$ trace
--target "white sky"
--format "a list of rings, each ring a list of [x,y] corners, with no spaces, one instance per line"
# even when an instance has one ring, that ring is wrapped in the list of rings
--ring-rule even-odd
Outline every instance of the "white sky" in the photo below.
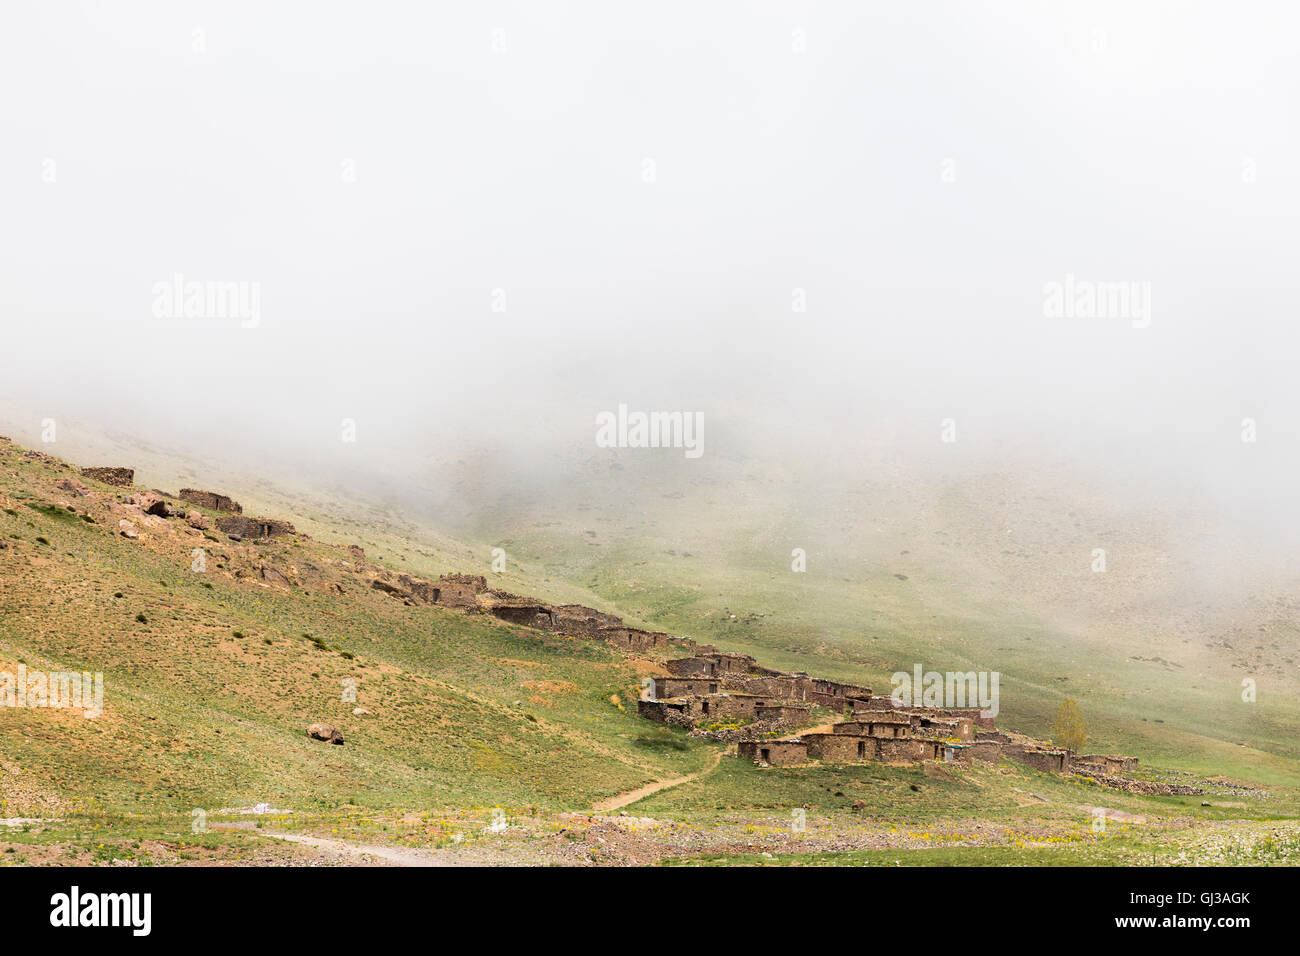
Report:
[[[713,435],[757,441],[774,423],[828,442],[881,433],[933,443],[942,417],[956,418],[962,441],[1007,443],[1027,455],[1074,455],[1121,481],[1182,482],[1205,500],[1274,516],[1293,505],[1300,439],[1297,367],[1300,62],[1293,52],[1300,14],[1288,3],[487,3],[437,11],[422,3],[55,3],[0,7],[0,399],[123,427],[193,435],[243,452],[334,453],[341,417],[353,417],[376,467],[461,443],[541,445],[593,441],[595,413],[618,405],[705,412],[711,453],[726,454]],[[152,286],[175,275],[261,284],[260,327],[155,319]],[[1116,320],[1044,318],[1043,284],[1065,278],[1151,283],[1151,327]],[[1242,417],[1258,420],[1258,444],[1239,442]],[[807,312],[791,311],[793,289],[806,290]],[[505,289],[506,312],[490,310],[495,289]]]

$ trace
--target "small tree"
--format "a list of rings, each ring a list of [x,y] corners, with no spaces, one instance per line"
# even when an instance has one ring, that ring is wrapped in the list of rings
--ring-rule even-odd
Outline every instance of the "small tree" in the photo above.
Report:
[[[1071,751],[1080,751],[1086,744],[1088,739],[1084,720],[1076,701],[1071,698],[1066,698],[1059,707],[1053,729],[1054,738],[1056,742]]]

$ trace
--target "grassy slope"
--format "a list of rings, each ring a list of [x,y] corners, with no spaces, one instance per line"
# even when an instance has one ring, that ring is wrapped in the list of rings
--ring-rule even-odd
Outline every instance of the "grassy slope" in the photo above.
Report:
[[[888,692],[890,674],[918,663],[935,670],[996,670],[1002,674],[1000,719],[1005,726],[1046,737],[1061,699],[1076,697],[1088,721],[1092,749],[1137,754],[1144,759],[1201,773],[1235,775],[1288,786],[1300,786],[1300,700],[1293,692],[1296,614],[1293,600],[1258,601],[1259,609],[1215,606],[1195,617],[1164,577],[1120,567],[1103,576],[1088,572],[1086,540],[1069,556],[1023,547],[1014,555],[974,533],[956,534],[958,510],[970,521],[970,502],[945,498],[924,505],[890,499],[889,487],[871,488],[860,503],[816,517],[783,509],[800,495],[795,481],[786,486],[730,476],[671,480],[662,486],[645,474],[640,489],[621,482],[617,501],[586,494],[579,501],[561,496],[522,508],[503,500],[471,526],[471,535],[502,541],[521,567],[562,573],[637,619],[756,656],[774,666],[864,682]],[[1130,547],[1136,567],[1149,568],[1168,560],[1154,530],[1137,523],[1125,542],[1110,543],[1113,555]],[[929,512],[928,520],[880,530],[891,515]],[[808,548],[808,572],[790,572],[791,546]],[[1258,681],[1258,702],[1242,703],[1241,680],[1247,675]],[[1075,602],[1066,610],[1040,596],[1049,588]],[[1057,532],[1038,529],[1037,536],[1055,542]],[[598,492],[602,483],[592,480],[581,491]],[[986,521],[1000,528],[1002,515]]]
[[[579,807],[660,774],[695,769],[717,748],[676,739],[667,747],[651,727],[609,699],[634,700],[637,674],[632,664],[600,643],[547,637],[436,608],[410,607],[368,588],[365,578],[339,570],[340,552],[313,541],[262,545],[250,561],[282,568],[322,568],[319,581],[284,589],[230,576],[242,549],[225,542],[141,530],[142,542],[124,540],[103,503],[88,506],[93,525],[70,513],[28,507],[66,500],[81,512],[88,501],[51,488],[63,472],[21,460],[15,446],[0,445],[0,535],[10,546],[0,557],[0,669],[91,670],[105,674],[105,714],[95,721],[55,710],[0,710],[9,812],[21,813],[51,798],[85,809],[173,812],[265,802],[290,806],[502,806]],[[309,741],[302,730],[313,719],[336,722],[349,740],[342,748]],[[341,699],[341,680],[356,678],[358,701],[374,715],[358,719]],[[195,545],[210,549],[208,573],[190,571],[190,552]],[[325,592],[325,578],[338,579],[348,591],[342,597]]]
[[[67,500],[81,511],[85,502],[52,488],[63,472],[23,460],[13,446],[0,446],[0,516],[0,535],[12,545],[0,558],[0,666],[103,669],[108,684],[106,717],[94,722],[50,711],[0,712],[9,813],[41,812],[50,800],[71,811],[168,815],[183,821],[189,807],[217,808],[261,803],[322,812],[349,805],[379,808],[576,808],[658,777],[686,775],[705,766],[717,748],[640,722],[609,699],[633,699],[638,667],[599,644],[553,638],[434,608],[411,608],[367,588],[365,577],[346,572],[346,553],[316,540],[265,545],[251,558],[224,542],[205,544],[218,557],[205,577],[189,571],[190,538],[147,535],[147,546],[115,536],[116,519],[90,508],[95,524],[27,506]],[[372,515],[366,522],[326,495],[308,507],[295,495],[267,490],[265,501],[297,499],[293,520],[344,542],[347,513],[369,554],[424,573],[477,568],[453,558],[501,543],[511,552],[511,570],[493,583],[556,600],[579,600],[758,655],[767,663],[876,682],[918,658],[930,666],[984,666],[991,655],[1009,678],[1003,689],[1004,724],[1030,730],[1044,728],[1062,691],[1053,677],[1069,675],[1103,748],[1138,752],[1147,764],[1161,763],[1288,785],[1295,778],[1286,731],[1292,716],[1265,708],[1276,722],[1273,753],[1229,747],[1214,715],[1169,706],[1166,670],[1154,687],[1134,687],[1136,667],[1104,644],[1078,668],[1078,634],[1060,648],[1043,641],[1043,621],[991,599],[965,594],[911,566],[902,582],[891,568],[834,561],[835,574],[792,575],[780,567],[790,530],[770,531],[757,517],[742,533],[724,536],[720,519],[682,522],[634,508],[629,521],[592,504],[535,508],[431,545],[410,517]],[[948,819],[1004,819],[1021,833],[1041,819],[1067,830],[1087,823],[1086,804],[1098,803],[1155,816],[1293,815],[1295,794],[1278,791],[1233,810],[1200,807],[1197,798],[1144,798],[1093,788],[1004,764],[995,772],[976,767],[953,781],[928,780],[915,768],[845,767],[759,772],[733,759],[692,783],[642,800],[634,810],[701,824],[807,806],[811,826],[852,827],[854,820],[941,828]],[[292,590],[276,589],[228,572],[262,563],[301,571]],[[306,740],[301,728],[315,719],[332,720],[349,736],[342,749]],[[375,716],[356,719],[339,699],[339,681],[356,677],[360,700]],[[764,509],[750,501],[724,515],[728,522]],[[325,582],[339,581],[347,595],[327,596]],[[204,481],[246,499],[240,486]],[[866,813],[847,808],[855,798],[868,801]]]

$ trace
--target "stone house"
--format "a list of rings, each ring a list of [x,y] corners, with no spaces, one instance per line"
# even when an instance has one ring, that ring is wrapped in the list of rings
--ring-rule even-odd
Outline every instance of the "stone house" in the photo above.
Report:
[[[964,741],[973,741],[975,737],[975,726],[969,717],[951,718],[947,717],[933,716],[927,713],[909,712],[915,735]]]
[[[890,695],[871,695],[864,697],[852,699],[853,713],[889,711],[898,709]]]
[[[668,660],[664,662],[664,667],[671,676],[715,677],[718,672],[718,666],[716,661],[707,657],[687,657]]]
[[[601,629],[621,625],[623,621],[619,617],[601,612],[589,607],[569,604],[556,606],[552,609],[555,629],[566,636],[580,636],[599,639]]]
[[[714,661],[716,669],[715,673],[722,674],[729,673],[746,674],[750,672],[750,668],[756,663],[755,659],[749,655],[715,652],[704,656],[710,657]]]
[[[807,723],[810,718],[811,710],[811,705],[784,701],[761,702],[756,705],[755,716],[758,720],[787,724],[792,726]]]
[[[486,578],[481,575],[451,573],[440,576],[433,584],[433,603],[452,608],[473,609],[478,607],[478,595],[488,590]]]
[[[1000,759],[1003,745],[1001,741],[991,737],[977,737],[970,745],[974,759],[989,762],[996,762]]]
[[[668,699],[692,695],[715,695],[719,693],[719,680],[711,678],[681,677],[666,676],[653,678],[654,696],[658,699]]]
[[[811,690],[811,680],[807,675],[783,674],[777,676],[728,673],[724,673],[721,678],[725,689],[757,694],[776,699],[797,700],[806,701]]]
[[[1003,745],[1003,753],[1011,759],[1043,772],[1064,773],[1070,769],[1070,759],[1067,752],[1059,750],[1050,750],[1020,743]]]
[[[892,738],[912,736],[912,721],[904,715],[885,714],[881,713],[879,716],[846,721],[833,725],[832,732],[875,737],[885,737]]]
[[[1071,757],[1071,767],[1081,769],[1094,769],[1099,772],[1110,774],[1117,774],[1131,771],[1135,769],[1138,763],[1138,758],[1118,755],[1092,755],[1075,755]]]
[[[245,539],[266,539],[295,534],[294,526],[287,522],[274,519],[244,516],[219,517],[216,521],[217,529],[228,535],[236,535]]]
[[[620,626],[601,627],[597,635],[612,645],[629,652],[637,653],[668,647],[669,635],[662,632],[649,632],[642,629]]]
[[[242,514],[243,510],[241,505],[229,497],[214,492],[189,488],[182,488],[176,497],[192,504],[212,510],[234,514]]]
[[[848,762],[878,759],[877,738],[843,733],[812,733],[800,735],[807,745],[809,759],[816,759],[825,762]]]
[[[741,741],[737,744],[738,756],[742,759],[749,760],[755,763],[777,766],[785,766],[805,763],[808,758],[808,748],[804,741],[798,738]]]
[[[738,720],[755,719],[758,715],[758,709],[763,703],[763,699],[754,695],[742,694],[720,693],[719,694],[693,695],[681,698],[685,706],[684,714],[698,724]]]

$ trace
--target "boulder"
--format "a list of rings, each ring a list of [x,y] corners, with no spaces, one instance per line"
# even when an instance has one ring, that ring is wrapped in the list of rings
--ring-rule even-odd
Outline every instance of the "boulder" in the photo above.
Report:
[[[123,519],[119,521],[119,531],[121,535],[129,539],[134,539],[138,538],[138,534],[133,523],[127,520]]]
[[[344,744],[344,739],[340,731],[328,723],[314,723],[308,726],[306,733],[309,738],[339,745]]]
[[[411,600],[411,595],[401,588],[380,579],[376,579],[371,582],[372,589],[378,590],[409,601]]]
[[[191,509],[185,514],[185,519],[190,527],[200,530],[205,530],[207,526],[206,518],[199,512]]]
[[[152,492],[142,492],[127,496],[126,503],[140,508],[144,513],[161,517],[166,517],[170,515],[171,509],[161,497]]]
[[[89,494],[89,489],[83,484],[71,478],[66,478],[59,482],[57,486],[59,489],[71,492],[79,496],[85,496]]]
[[[366,709],[362,707],[356,707],[352,712],[354,716],[370,716],[371,712]]]

